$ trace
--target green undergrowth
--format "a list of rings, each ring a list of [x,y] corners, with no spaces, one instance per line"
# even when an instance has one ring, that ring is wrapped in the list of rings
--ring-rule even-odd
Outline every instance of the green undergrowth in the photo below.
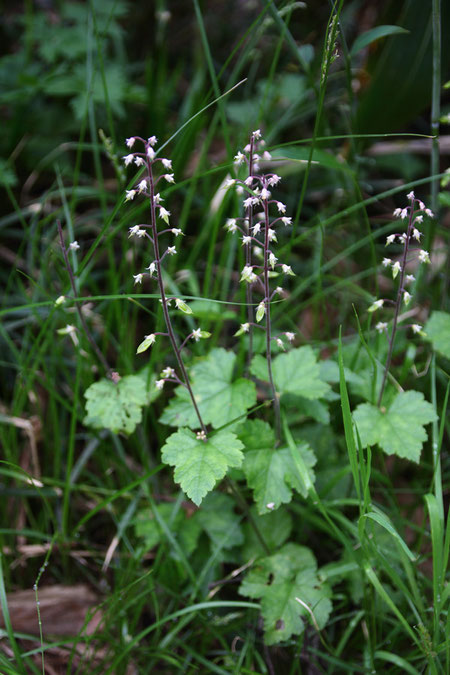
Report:
[[[430,121],[449,116],[445,88],[441,103],[431,94],[448,79],[448,9],[435,2],[350,3],[187,3],[183,10],[158,1],[153,7],[94,1],[56,3],[53,9],[26,2],[22,11],[7,10],[3,34],[9,53],[0,56],[0,114],[5,130],[0,141],[1,368],[0,460],[0,673],[6,673],[358,673],[448,673],[450,667],[448,482],[450,311],[448,300],[448,179]],[[292,221],[276,229],[276,261],[252,260],[274,293],[269,302],[256,283],[249,297],[246,248],[228,220],[246,216],[242,194],[226,182],[247,175],[233,160],[260,128],[271,156],[261,168],[282,178],[271,190]],[[176,255],[165,255],[161,276],[178,340],[192,395],[170,343],[157,281],[145,272],[154,259],[149,240],[129,230],[151,220],[148,198],[124,198],[145,175],[140,167],[123,167],[132,135],[158,138],[157,156],[171,158],[175,180],[157,184],[171,223],[183,235],[163,234],[163,250],[176,243]],[[392,212],[406,207],[411,191],[434,212],[423,219],[418,249],[430,255],[430,265],[408,257],[409,298],[396,304],[402,246],[398,237],[388,249],[386,238],[407,227]],[[403,76],[400,94],[391,82],[394,65]],[[79,598],[67,606],[62,599],[71,588]],[[437,48],[436,25],[442,29],[442,52]],[[398,329],[390,345],[395,307]],[[422,148],[432,147],[432,167]],[[363,13],[373,3],[374,19]]]

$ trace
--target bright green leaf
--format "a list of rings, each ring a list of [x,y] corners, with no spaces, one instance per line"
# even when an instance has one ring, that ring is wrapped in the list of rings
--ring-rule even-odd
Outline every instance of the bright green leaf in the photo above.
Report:
[[[245,459],[242,467],[249,486],[254,491],[254,498],[260,514],[264,514],[276,509],[283,503],[289,503],[292,498],[292,488],[306,498],[308,491],[298,472],[290,448],[275,449],[275,438],[271,427],[266,423],[260,420],[248,420],[239,431],[238,436],[245,446]],[[296,447],[296,452],[300,453],[306,466],[309,471],[312,482],[314,482],[314,474],[310,468],[316,463],[316,458],[306,442]]]
[[[332,608],[330,599],[331,591],[328,585],[320,581],[317,574],[317,564],[314,556],[310,549],[293,543],[288,543],[277,554],[258,560],[239,588],[239,594],[261,600],[261,609],[264,621],[265,639],[266,644],[270,645],[286,640],[293,635],[301,635],[305,628],[305,622],[311,622],[311,611],[316,625],[321,629],[325,626]],[[304,605],[300,604],[296,598],[300,599]]]
[[[117,384],[110,380],[104,379],[91,385],[85,393],[87,414],[83,423],[96,429],[109,429],[113,432],[131,434],[142,419],[142,408],[147,402],[148,394],[145,382],[140,376],[130,375],[121,378]]]
[[[320,366],[317,362],[316,357],[311,347],[304,346],[293,350],[287,353],[276,356],[272,363],[273,376],[276,389],[280,394],[289,393],[298,395],[308,399],[315,399],[323,397],[330,389],[329,385],[320,378]],[[252,374],[263,381],[268,381],[267,360],[261,355],[257,355],[252,359],[251,370]]]
[[[256,391],[254,383],[243,378],[231,382],[236,355],[221,348],[212,350],[208,357],[195,365],[191,370],[192,389],[201,414],[205,424],[210,424],[217,429],[243,414],[256,403]],[[185,387],[178,387],[175,391],[176,396],[172,399],[161,416],[161,422],[174,426],[187,426],[194,429],[199,428],[199,422],[192,405],[189,393]]]
[[[174,478],[184,491],[195,504],[199,505],[206,494],[212,490],[217,482],[224,477],[229,467],[241,467],[243,456],[241,450],[243,446],[234,433],[224,430],[212,435],[205,441],[197,438],[195,433],[187,429],[183,428],[169,436],[161,451],[163,462],[175,467]]]
[[[450,359],[450,314],[446,312],[434,311],[432,314],[425,327],[425,331],[428,339],[432,342],[434,349],[438,351],[447,358]]]
[[[394,454],[418,462],[420,457],[423,442],[427,440],[427,434],[424,425],[436,420],[437,416],[433,407],[429,402],[425,401],[422,393],[414,391],[398,393],[388,410],[383,411],[368,403],[358,405],[353,415],[363,446],[377,444],[388,454]]]

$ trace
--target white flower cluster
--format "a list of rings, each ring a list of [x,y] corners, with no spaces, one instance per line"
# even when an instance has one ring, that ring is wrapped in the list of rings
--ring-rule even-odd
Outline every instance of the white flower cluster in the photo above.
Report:
[[[160,180],[164,180],[169,183],[175,182],[173,173],[163,173],[156,178],[153,177],[153,167],[157,161],[161,163],[165,171],[172,171],[172,160],[165,158],[159,158],[154,148],[158,142],[156,136],[151,136],[146,140],[137,136],[126,139],[126,145],[130,150],[135,147],[136,141],[144,146],[142,152],[135,151],[123,156],[125,167],[133,163],[138,167],[147,166],[147,177],[140,180],[132,189],[126,190],[125,201],[131,201],[138,195],[143,195],[151,200],[154,213],[168,225],[171,213],[161,204],[164,200],[156,189]],[[147,230],[148,226],[135,225],[129,228],[129,237],[142,238],[146,237],[153,241]],[[176,237],[183,234],[181,229],[173,227],[158,233],[157,237],[165,232],[170,232]],[[157,264],[154,260],[146,269],[150,278],[157,272]],[[161,256],[160,261],[167,255],[176,255],[177,251],[175,246],[169,246]],[[142,283],[145,273],[144,271],[133,276],[134,284]]]
[[[232,234],[238,232],[246,252],[246,263],[241,271],[240,282],[254,285],[262,290],[264,297],[256,309],[256,319],[257,325],[267,314],[267,305],[276,293],[282,293],[282,287],[277,287],[272,293],[268,292],[268,277],[280,274],[295,276],[291,266],[279,261],[272,248],[273,243],[277,242],[277,226],[290,226],[293,218],[286,216],[286,204],[272,197],[271,189],[279,184],[281,177],[275,173],[265,173],[260,170],[260,161],[271,161],[271,154],[265,149],[265,143],[261,136],[261,132],[258,128],[251,135],[249,144],[235,155],[234,162],[237,166],[246,166],[248,175],[243,179],[229,179],[225,187],[234,187],[239,192],[247,195],[243,201],[245,216],[238,218],[228,218],[225,224],[225,229]],[[242,324],[236,335],[240,335],[250,331],[251,322]],[[262,265],[253,263],[252,258],[258,252],[262,257]],[[282,338],[274,338],[280,347],[284,348]],[[276,209],[277,215],[269,217],[270,208]],[[292,333],[285,334],[290,343]]]
[[[400,284],[398,298],[402,300],[406,307],[410,302],[413,295],[404,287],[416,280],[414,275],[405,273],[408,262],[408,253],[413,250],[417,251],[417,259],[420,263],[431,264],[429,252],[423,249],[411,249],[411,244],[420,243],[422,233],[417,227],[423,223],[424,215],[430,218],[434,217],[433,212],[420,200],[416,198],[413,190],[406,195],[410,203],[407,207],[395,209],[393,213],[394,217],[407,221],[407,228],[405,232],[391,234],[386,237],[386,247],[398,242],[404,248],[397,260],[389,257],[383,257],[382,266],[391,270],[393,279],[399,278]],[[379,299],[374,301],[368,309],[371,313],[383,308],[385,299]],[[380,321],[374,326],[379,333],[387,332],[388,324]],[[412,324],[411,327],[414,333],[424,335],[422,328],[419,324]]]

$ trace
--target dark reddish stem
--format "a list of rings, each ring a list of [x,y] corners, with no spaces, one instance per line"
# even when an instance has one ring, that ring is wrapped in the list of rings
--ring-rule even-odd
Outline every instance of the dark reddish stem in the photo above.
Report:
[[[164,317],[170,341],[179,367],[183,377],[184,383],[189,392],[193,406],[199,421],[202,430],[206,437],[207,431],[194,396],[190,382],[181,354],[172,325],[168,309],[168,304],[162,277],[161,258],[159,247],[156,214],[154,183],[152,168],[152,163],[147,157],[146,161],[150,191],[151,215],[151,225],[153,233],[153,244],[155,259],[157,270],[158,283]],[[146,142],[146,151],[149,148]]]
[[[377,406],[380,407],[382,402],[384,392],[391,363],[398,323],[398,319],[402,302],[402,297],[404,290],[404,280],[406,269],[408,251],[411,234],[413,228],[414,206],[414,197],[411,202],[408,226],[407,233],[401,264],[398,292],[395,304],[393,324],[391,334],[389,341],[389,349],[384,371],[382,383],[378,399]]]

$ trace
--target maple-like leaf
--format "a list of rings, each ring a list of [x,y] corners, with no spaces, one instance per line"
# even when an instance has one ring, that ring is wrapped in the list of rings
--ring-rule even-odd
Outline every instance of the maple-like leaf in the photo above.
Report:
[[[243,445],[234,433],[225,430],[217,432],[206,440],[199,439],[190,429],[182,428],[168,437],[162,449],[162,460],[166,463],[175,467],[174,479],[194,503],[198,506],[206,494],[212,490],[217,482],[224,477],[229,467],[240,467],[243,459],[242,449]]]
[[[382,410],[368,403],[358,405],[353,415],[360,437],[363,446],[377,444],[388,454],[395,454],[418,463],[423,444],[427,439],[427,434],[424,425],[436,420],[437,416],[433,406],[425,400],[422,393],[415,391],[399,392],[394,399],[388,410]]]
[[[214,428],[218,428],[230,422],[243,414],[256,403],[256,391],[254,383],[246,379],[242,378],[232,381],[233,370],[236,358],[236,354],[221,348],[211,350],[209,356],[191,368],[192,389],[203,420],[205,424],[211,424]],[[199,421],[193,408],[189,393],[185,387],[178,387],[175,391],[176,395],[165,409],[160,419],[163,423],[174,426],[185,426],[195,429],[199,428]]]
[[[317,563],[311,550],[294,543],[287,543],[278,553],[258,560],[239,588],[239,594],[261,600],[261,610],[264,621],[265,643],[270,645],[286,640],[293,634],[300,635],[304,630],[306,622],[312,621],[315,626],[321,629],[325,626],[331,611],[331,591],[329,586],[319,580],[317,573]]]
[[[320,366],[311,347],[305,346],[277,355],[273,360],[272,366],[275,388],[280,394],[287,393],[295,394],[308,399],[317,399],[322,397],[329,391],[330,387],[320,376]],[[263,356],[258,354],[252,359],[251,368],[252,374],[264,381],[268,381],[267,361]]]
[[[260,420],[249,420],[238,430],[238,435],[245,447],[245,459],[242,467],[249,486],[254,491],[254,497],[260,515],[276,509],[283,503],[289,503],[292,498],[292,488],[306,498],[308,490],[297,468],[291,451],[288,447],[275,449],[275,439],[274,432],[268,424]],[[316,458],[306,442],[302,442],[296,449],[301,456],[312,483],[314,482],[314,473],[311,468],[316,462]]]
[[[142,407],[149,401],[149,394],[146,383],[145,378],[139,375],[123,376],[116,384],[105,378],[91,385],[85,392],[87,414],[83,423],[96,429],[109,429],[114,433],[122,432],[128,434],[132,433],[142,418]]]

